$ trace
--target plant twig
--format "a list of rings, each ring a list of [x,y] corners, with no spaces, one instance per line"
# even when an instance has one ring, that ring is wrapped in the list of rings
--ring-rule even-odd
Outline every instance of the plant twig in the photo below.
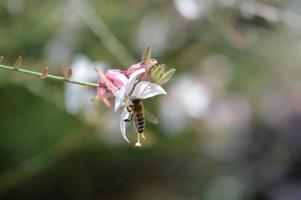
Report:
[[[0,64],[0,69],[4,69],[19,72],[25,74],[31,75],[33,76],[42,77],[46,79],[51,79],[66,82],[80,85],[85,86],[97,88],[99,85],[98,83],[94,83],[81,81],[78,81],[66,79],[66,77],[57,76],[55,75],[51,75],[47,73],[47,76],[43,73],[29,70],[20,68],[17,68],[5,65]]]

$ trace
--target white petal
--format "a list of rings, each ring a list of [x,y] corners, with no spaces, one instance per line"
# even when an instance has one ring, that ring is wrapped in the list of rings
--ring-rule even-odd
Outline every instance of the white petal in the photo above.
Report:
[[[125,91],[124,87],[122,88],[121,89],[117,91],[117,94],[115,98],[115,106],[114,110],[115,112],[122,106],[124,99]]]
[[[135,77],[136,77],[141,74],[145,72],[145,70],[146,69],[142,68],[137,70],[131,74],[130,78]]]
[[[128,94],[131,92],[135,83],[137,76],[143,73],[145,73],[145,69],[143,68],[138,70],[134,72],[133,72],[129,79],[127,84],[125,86],[125,93]]]
[[[131,96],[136,97],[134,98],[144,99],[152,97],[158,95],[163,94],[167,94],[165,90],[160,86],[154,83],[153,83],[146,81],[140,81],[136,86]]]
[[[130,143],[126,135],[126,123],[127,122],[123,121],[129,117],[129,113],[124,107],[124,109],[121,114],[120,121],[120,127],[121,133],[124,139],[129,143]]]

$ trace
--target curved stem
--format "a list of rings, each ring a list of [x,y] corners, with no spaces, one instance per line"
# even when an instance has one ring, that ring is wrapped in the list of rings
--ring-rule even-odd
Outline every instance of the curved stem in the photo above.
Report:
[[[67,82],[80,85],[92,87],[96,88],[100,85],[98,83],[94,83],[79,81],[71,80],[67,79],[64,77],[47,74],[49,75],[45,76],[45,79],[52,79],[60,81]],[[39,77],[43,76],[43,73],[29,70],[24,69],[20,68],[17,69],[17,68],[5,65],[1,65],[0,63],[0,69],[12,70],[13,71],[19,72],[25,74],[31,75]]]

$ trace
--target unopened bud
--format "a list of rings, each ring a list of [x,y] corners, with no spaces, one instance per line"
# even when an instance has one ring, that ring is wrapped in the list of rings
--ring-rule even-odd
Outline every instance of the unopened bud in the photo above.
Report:
[[[166,83],[171,79],[174,74],[176,70],[173,68],[169,70],[166,73],[165,70],[166,66],[163,64],[154,67],[151,72],[151,80],[156,83],[160,85],[162,85]]]
[[[158,82],[159,85],[162,85],[166,83],[171,79],[174,74],[176,70],[173,68],[171,69],[162,75],[162,76]]]

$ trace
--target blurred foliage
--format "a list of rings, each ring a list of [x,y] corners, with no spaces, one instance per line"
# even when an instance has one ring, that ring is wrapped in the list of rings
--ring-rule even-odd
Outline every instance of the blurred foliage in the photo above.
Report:
[[[92,61],[123,69],[140,60],[144,45],[152,46],[153,57],[169,69],[173,67],[177,70],[174,77],[165,85],[168,95],[146,101],[145,106],[160,116],[161,123],[157,126],[147,124],[146,140],[141,150],[125,143],[119,133],[119,114],[107,109],[99,102],[90,102],[80,108],[80,112],[73,113],[68,110],[66,98],[68,88],[64,84],[46,80],[42,81],[22,74],[0,70],[0,199],[204,199],[208,200],[221,199],[237,200],[242,199],[299,199],[301,195],[300,153],[301,95],[300,69],[301,33],[301,5],[299,1],[264,0],[238,1],[181,0],[167,1],[131,0],[125,1],[67,0],[63,1],[11,0],[1,0],[0,5],[0,55],[5,56],[4,64],[12,65],[18,56],[24,57],[24,67],[41,72],[46,65],[51,74],[63,75],[67,66],[74,64],[78,54],[84,55]],[[79,101],[79,97],[74,97],[74,101]]]

